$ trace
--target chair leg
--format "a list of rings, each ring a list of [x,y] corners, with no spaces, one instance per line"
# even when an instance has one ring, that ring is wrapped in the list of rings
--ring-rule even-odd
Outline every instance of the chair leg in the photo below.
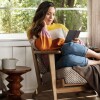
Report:
[[[54,54],[49,54],[50,66],[51,75],[52,83],[53,92],[54,100],[57,100],[57,96],[56,85],[56,77],[55,64]]]

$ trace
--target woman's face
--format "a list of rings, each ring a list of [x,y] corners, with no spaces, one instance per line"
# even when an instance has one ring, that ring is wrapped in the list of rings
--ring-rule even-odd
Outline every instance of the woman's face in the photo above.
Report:
[[[55,17],[55,8],[53,7],[49,7],[48,12],[47,12],[45,17],[44,20],[47,25],[50,25],[53,21]]]

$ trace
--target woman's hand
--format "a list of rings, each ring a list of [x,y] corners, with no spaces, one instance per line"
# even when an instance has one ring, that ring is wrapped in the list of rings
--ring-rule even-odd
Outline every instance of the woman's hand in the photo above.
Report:
[[[78,43],[82,45],[85,45],[83,41],[78,38],[76,38],[72,41],[75,43]]]
[[[45,21],[44,22],[43,20],[45,29],[47,29],[47,25]]]
[[[74,38],[76,39],[72,40],[74,43],[80,43],[80,39],[78,38]]]

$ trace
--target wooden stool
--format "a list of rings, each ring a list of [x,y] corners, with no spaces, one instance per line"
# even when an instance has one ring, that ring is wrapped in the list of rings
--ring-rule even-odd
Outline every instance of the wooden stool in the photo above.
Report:
[[[24,66],[17,66],[15,70],[10,70],[0,69],[0,71],[8,75],[8,77],[6,79],[9,83],[7,86],[9,89],[7,93],[7,99],[10,100],[22,100],[21,95],[24,93],[19,89],[23,86],[19,83],[24,79],[20,76],[23,74],[29,71],[31,71],[31,68]]]

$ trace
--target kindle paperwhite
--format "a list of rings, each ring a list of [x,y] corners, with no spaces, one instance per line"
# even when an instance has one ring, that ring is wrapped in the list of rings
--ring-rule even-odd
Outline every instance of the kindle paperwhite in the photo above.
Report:
[[[76,38],[78,38],[81,31],[79,30],[69,30],[67,35],[65,39],[65,43],[70,42]]]

